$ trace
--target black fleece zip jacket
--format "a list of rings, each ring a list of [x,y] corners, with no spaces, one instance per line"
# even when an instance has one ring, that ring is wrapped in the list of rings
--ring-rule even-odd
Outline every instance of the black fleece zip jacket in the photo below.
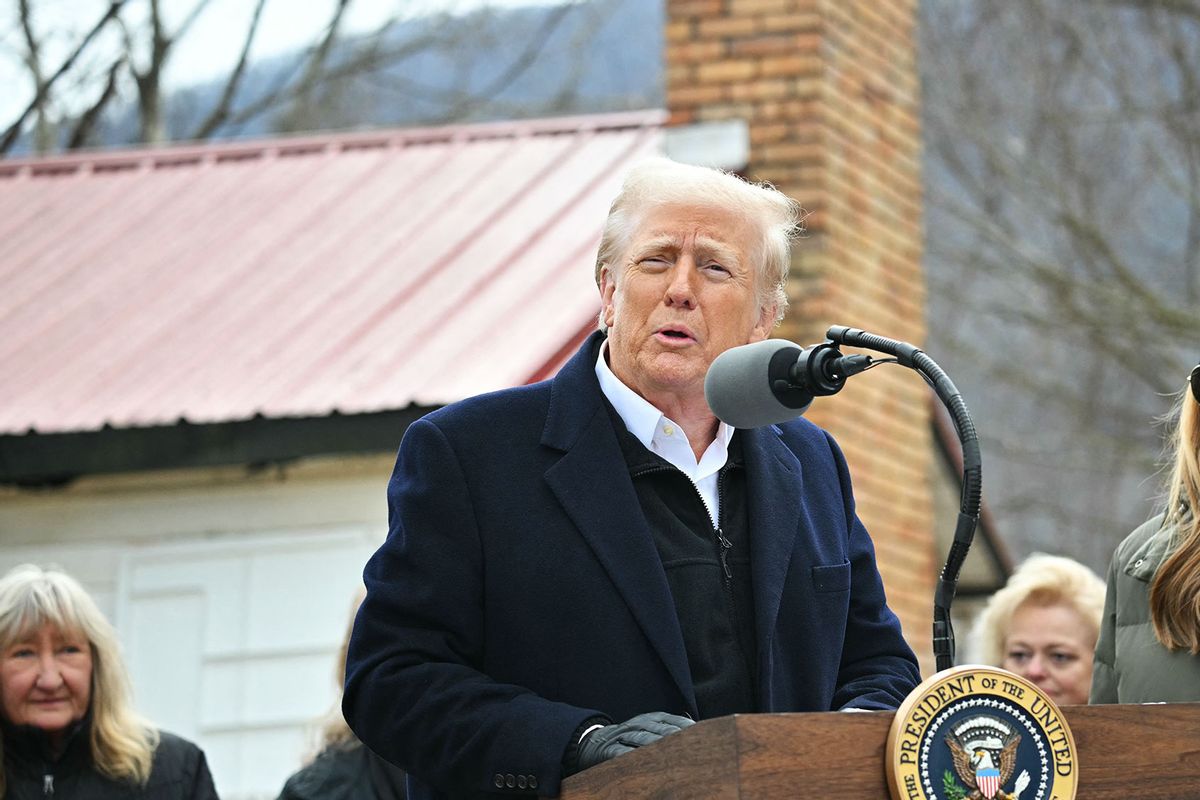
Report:
[[[0,724],[3,752],[3,762],[7,788],[1,800],[180,800],[219,800],[203,752],[192,742],[163,731],[154,755],[151,775],[145,785],[109,778],[98,771],[92,760],[90,748],[90,720],[85,718],[68,731],[63,750],[56,757],[43,730],[28,726],[14,726],[5,721]]]

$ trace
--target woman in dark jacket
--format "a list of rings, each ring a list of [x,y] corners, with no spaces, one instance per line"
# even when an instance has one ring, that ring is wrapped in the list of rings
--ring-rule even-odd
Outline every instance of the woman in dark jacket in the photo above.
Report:
[[[1096,652],[1090,699],[1091,703],[1130,703],[1200,701],[1200,364],[1190,374],[1189,385],[1179,400],[1173,438],[1174,461],[1167,487],[1167,511],[1143,524],[1120,544],[1110,566],[1104,615]]]
[[[191,742],[155,729],[132,711],[127,677],[114,630],[79,583],[63,572],[23,564],[9,572],[0,582],[0,799],[13,800],[54,797],[93,800],[216,800],[217,795],[202,751]]]
[[[278,800],[405,800],[405,773],[376,755],[355,738],[348,741],[325,746],[314,760],[289,778]]]
[[[362,744],[352,732],[341,713],[340,696],[322,732],[321,750],[312,760],[287,780],[277,800],[406,800],[406,777],[404,771],[381,758]],[[365,590],[361,588],[353,603],[349,625],[343,637],[336,674],[338,689],[344,684],[348,643],[355,613],[365,595]]]

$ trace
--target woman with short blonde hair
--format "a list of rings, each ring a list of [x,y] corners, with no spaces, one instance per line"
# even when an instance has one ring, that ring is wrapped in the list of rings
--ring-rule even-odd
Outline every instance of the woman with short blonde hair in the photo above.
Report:
[[[62,571],[26,564],[12,569],[0,582],[0,797],[19,797],[34,793],[104,800],[108,798],[165,798],[185,800],[217,798],[202,751],[193,744],[173,735],[161,733],[133,710],[128,676],[114,629],[79,582]]]
[[[975,639],[981,662],[1007,669],[1033,682],[1059,704],[1081,704],[1087,702],[1092,672],[1093,650],[1098,636],[1104,600],[1104,582],[1088,567],[1069,558],[1044,554],[1034,554],[1021,564],[1004,586],[990,598],[975,627]]]

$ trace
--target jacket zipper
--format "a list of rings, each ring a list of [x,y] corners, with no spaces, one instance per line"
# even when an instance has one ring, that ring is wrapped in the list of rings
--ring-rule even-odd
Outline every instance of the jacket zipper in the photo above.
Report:
[[[722,584],[732,623],[736,627],[740,622],[734,591],[732,571],[728,559],[728,554],[734,545],[724,535],[721,523],[725,512],[724,489],[728,463],[718,471],[717,490],[717,519],[713,529],[718,556],[723,574]],[[656,472],[675,471],[685,476],[692,485],[701,504],[707,512],[708,507],[698,486],[686,473],[673,466],[654,465],[631,472],[631,477],[637,477]],[[737,645],[749,665],[749,660],[739,635]],[[753,686],[754,678],[749,675]]]
[[[43,775],[43,796],[50,796],[54,795],[54,775],[48,773]]]
[[[725,474],[725,466],[718,472],[717,491],[717,520],[713,528],[715,546],[724,578],[723,583],[728,592],[730,601],[732,603],[732,582],[733,576],[728,560],[728,554],[734,545],[724,536],[721,524],[721,519],[723,515],[723,493]],[[695,481],[689,476],[677,467],[664,465],[652,465],[632,472],[632,477],[638,477],[657,472],[677,472],[687,478],[694,490],[696,495],[710,520],[708,505]]]
[[[717,518],[714,530],[717,540],[719,560],[722,566],[725,578],[725,586],[729,591],[730,599],[732,603],[732,572],[728,562],[728,555],[733,545],[724,535],[721,523],[724,512],[723,492],[726,474],[726,470],[724,466],[718,473],[717,488]]]

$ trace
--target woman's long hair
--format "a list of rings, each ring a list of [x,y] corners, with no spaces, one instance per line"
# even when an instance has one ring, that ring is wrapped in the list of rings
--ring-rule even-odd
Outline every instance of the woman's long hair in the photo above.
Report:
[[[79,635],[89,642],[92,656],[90,749],[93,763],[98,771],[111,778],[145,784],[149,777],[159,737],[158,731],[135,713],[131,705],[128,675],[121,656],[115,631],[82,586],[72,577],[61,571],[26,564],[14,568],[0,580],[0,650],[6,650],[11,646],[30,637],[47,624],[66,634]],[[0,798],[7,792],[7,777],[3,769],[3,739],[0,735]]]
[[[346,665],[349,643],[357,610],[365,597],[365,588],[360,587],[353,600],[347,628],[344,633],[338,655],[335,674],[338,690],[337,701],[321,728],[319,750],[334,747],[346,748],[358,744],[358,739],[348,725],[341,711],[342,688],[345,682]]]
[[[1158,639],[1168,650],[1187,650],[1194,654],[1200,654],[1200,405],[1189,389],[1185,389],[1171,417],[1172,468],[1167,485],[1167,507],[1165,524],[1173,528],[1174,551],[1157,571],[1150,588],[1150,616]]]

